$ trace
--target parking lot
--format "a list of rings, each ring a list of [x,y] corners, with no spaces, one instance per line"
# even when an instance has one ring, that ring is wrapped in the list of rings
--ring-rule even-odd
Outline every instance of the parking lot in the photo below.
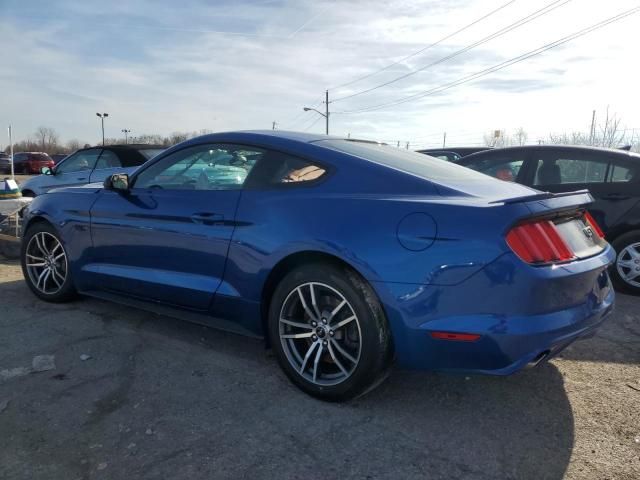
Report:
[[[261,342],[91,299],[55,306],[37,301],[26,288],[17,261],[0,260],[0,331],[0,478],[173,478],[496,478],[583,478],[638,479],[640,470],[640,299],[619,294],[616,312],[594,338],[574,344],[558,358],[538,368],[505,378],[453,376],[421,372],[395,371],[381,387],[362,398],[346,404],[329,404],[307,397],[289,383]],[[30,371],[34,356],[54,355],[55,368],[39,372]]]

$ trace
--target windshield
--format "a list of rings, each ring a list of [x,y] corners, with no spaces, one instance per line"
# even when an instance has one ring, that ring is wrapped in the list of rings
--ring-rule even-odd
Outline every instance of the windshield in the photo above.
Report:
[[[166,149],[141,149],[139,150],[138,150],[142,155],[146,157],[147,161],[148,160],[156,156],[164,151]]]
[[[444,160],[434,158],[427,155],[387,145],[346,140],[332,140],[322,140],[317,143],[328,148],[348,154],[430,180],[453,181],[487,181],[487,176]]]

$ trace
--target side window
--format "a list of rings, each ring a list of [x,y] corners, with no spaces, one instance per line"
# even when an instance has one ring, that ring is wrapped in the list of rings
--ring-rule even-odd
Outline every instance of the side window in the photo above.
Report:
[[[100,151],[99,149],[91,149],[89,150],[81,151],[69,157],[56,168],[56,173],[64,173],[91,170],[95,167]]]
[[[640,166],[632,165],[611,164],[612,171],[609,178],[609,182],[636,182],[640,180]]]
[[[118,156],[113,152],[109,150],[103,150],[96,164],[96,169],[100,169],[117,168],[122,167],[122,164]]]
[[[512,156],[495,158],[497,157],[486,158],[482,158],[467,164],[466,162],[464,166],[501,180],[513,182],[517,179],[518,174],[524,163],[524,158],[514,158],[515,154]]]
[[[263,150],[253,147],[224,144],[208,144],[194,146],[175,152],[155,163],[141,172],[136,179],[134,188],[153,188],[171,190],[225,190],[241,188],[254,165],[264,154]]]
[[[540,155],[537,162],[534,185],[539,186],[578,183],[600,183],[605,181],[605,177],[607,170],[608,159],[604,158],[594,158],[593,153],[574,152],[576,153],[568,153]]]
[[[258,164],[247,184],[248,187],[256,188],[290,184],[300,184],[318,179],[326,174],[326,168],[306,160],[279,152],[269,151]]]

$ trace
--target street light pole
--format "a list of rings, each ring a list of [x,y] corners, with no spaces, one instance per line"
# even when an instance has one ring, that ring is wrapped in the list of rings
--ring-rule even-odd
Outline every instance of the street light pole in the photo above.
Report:
[[[108,113],[104,113],[100,114],[101,113],[96,113],[97,116],[101,118],[102,134],[102,143],[103,147],[105,145],[104,126],[104,120],[107,116],[108,118]]]
[[[330,114],[329,109],[329,98],[328,89],[325,93],[325,113],[321,112],[318,110],[314,108],[307,107],[303,107],[304,112],[305,111],[313,111],[324,117],[325,119],[326,128],[325,129],[326,135],[329,135],[329,118]]]
[[[128,133],[129,133],[132,131],[128,129],[123,129],[121,130],[125,135],[125,145],[128,144]]]
[[[12,127],[10,124],[8,127],[8,132],[10,147],[11,167],[11,178],[15,180],[14,163],[14,154],[13,150],[12,133]]]

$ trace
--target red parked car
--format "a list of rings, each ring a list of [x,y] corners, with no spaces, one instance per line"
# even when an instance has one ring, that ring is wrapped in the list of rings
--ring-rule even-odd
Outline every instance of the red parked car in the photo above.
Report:
[[[14,172],[24,174],[40,174],[42,167],[54,168],[55,163],[48,154],[40,152],[21,152],[14,154]]]

